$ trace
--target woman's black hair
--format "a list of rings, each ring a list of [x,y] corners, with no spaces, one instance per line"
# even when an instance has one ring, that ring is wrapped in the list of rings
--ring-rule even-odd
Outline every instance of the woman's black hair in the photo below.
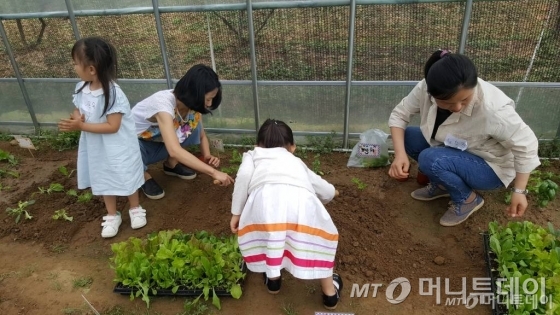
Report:
[[[435,98],[441,100],[446,100],[452,98],[461,88],[471,89],[476,87],[478,78],[476,66],[468,57],[460,54],[455,54],[445,50],[438,50],[431,55],[425,65],[424,71],[424,75],[427,85],[428,93]]]
[[[205,95],[213,90],[218,89],[216,96],[212,99],[212,105],[210,109],[214,110],[220,105],[222,97],[222,88],[217,74],[209,67],[201,63],[190,68],[186,73],[179,81],[176,85],[173,92],[176,98],[183,103],[189,108],[197,112],[204,114],[211,113],[205,106]]]
[[[117,73],[117,55],[116,50],[113,45],[101,38],[97,37],[89,37],[78,40],[73,47],[71,53],[73,60],[78,61],[83,66],[93,66],[96,70],[97,77],[101,84],[105,98],[104,111],[103,109],[102,117],[115,102],[115,87],[110,83],[116,81]],[[81,92],[86,85],[92,82],[86,82],[75,92],[77,93]]]
[[[291,128],[287,124],[282,121],[277,120],[273,119],[267,119],[262,125],[258,131],[257,140],[257,144],[259,147],[268,148],[282,147],[286,148],[289,146],[294,144],[294,139],[293,134]]]

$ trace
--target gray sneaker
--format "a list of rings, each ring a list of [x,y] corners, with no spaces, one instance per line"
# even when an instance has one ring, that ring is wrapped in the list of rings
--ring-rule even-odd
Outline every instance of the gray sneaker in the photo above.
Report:
[[[448,192],[438,187],[438,185],[436,184],[429,183],[426,187],[420,188],[416,190],[411,193],[411,197],[414,199],[422,201],[428,201],[436,199],[450,196]]]
[[[484,199],[477,193],[475,198],[472,202],[468,203],[456,204],[451,202],[449,207],[440,220],[440,224],[447,227],[452,226],[458,225],[463,222],[472,214],[479,209],[484,205]]]

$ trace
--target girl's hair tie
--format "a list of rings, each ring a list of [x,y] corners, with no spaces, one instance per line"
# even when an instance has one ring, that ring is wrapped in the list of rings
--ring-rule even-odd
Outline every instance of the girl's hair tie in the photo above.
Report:
[[[451,51],[444,49],[445,50],[441,50],[440,57],[441,58],[442,58],[448,54],[452,53],[451,52]]]

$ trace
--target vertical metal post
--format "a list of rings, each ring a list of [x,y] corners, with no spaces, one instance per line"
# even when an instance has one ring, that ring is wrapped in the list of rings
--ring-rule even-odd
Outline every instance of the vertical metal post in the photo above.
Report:
[[[164,69],[168,88],[171,89],[173,86],[169,65],[163,33],[159,9],[159,0],[152,0],[153,7],[156,24],[157,32],[164,65]]]
[[[466,0],[463,22],[461,33],[459,48],[459,53],[464,55],[465,51],[468,33],[468,29],[470,24],[470,20],[472,15],[473,4],[473,0]]]
[[[348,148],[349,124],[349,117],[350,107],[351,91],[352,75],[353,63],[355,23],[356,15],[356,0],[351,0],[350,3],[349,31],[348,44],[347,72],[346,93],[345,106],[344,117],[344,121],[343,148]]]
[[[251,0],[247,0],[247,9],[249,32],[249,37],[251,60],[252,86],[254,105],[255,125],[255,129],[257,132],[260,126],[259,103],[258,97],[257,74],[256,54],[255,41],[255,37],[253,19],[252,2]]]
[[[65,0],[69,17],[73,31],[74,35],[76,40],[79,40],[81,38],[78,27],[76,21],[73,8],[72,2],[71,1],[73,0]]]
[[[12,51],[3,25],[3,22],[0,18],[0,35],[4,44],[6,51],[7,52],[14,71],[16,77],[24,99],[26,105],[34,126],[35,128],[35,133],[39,133],[39,124],[34,111],[26,89],[20,72],[16,61]]]

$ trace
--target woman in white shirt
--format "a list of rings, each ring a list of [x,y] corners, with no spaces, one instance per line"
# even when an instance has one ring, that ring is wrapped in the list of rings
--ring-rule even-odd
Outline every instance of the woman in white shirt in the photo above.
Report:
[[[389,121],[395,153],[395,158],[388,173],[391,177],[399,179],[408,177],[410,164],[407,155],[419,162],[419,170],[429,178],[430,184],[411,193],[414,199],[425,201],[446,197],[451,197],[450,207],[440,220],[442,226],[457,226],[484,205],[484,198],[474,190],[490,190],[509,186],[513,180],[511,203],[507,210],[511,217],[522,216],[527,208],[526,187],[530,174],[540,163],[537,155],[538,140],[533,132],[516,113],[514,102],[499,89],[479,78],[474,64],[466,56],[452,53],[446,50],[437,50],[426,62],[423,80],[393,109]],[[406,127],[414,114],[421,114],[420,127]]]

